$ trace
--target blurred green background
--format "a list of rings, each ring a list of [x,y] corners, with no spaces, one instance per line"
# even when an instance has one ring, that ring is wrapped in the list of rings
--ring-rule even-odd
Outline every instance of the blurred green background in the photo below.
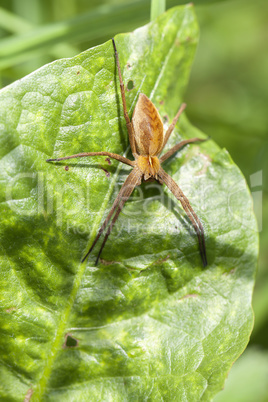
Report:
[[[187,113],[192,123],[214,139],[220,146],[225,147],[243,172],[252,192],[260,231],[260,251],[259,266],[253,302],[255,314],[255,325],[248,348],[232,369],[224,390],[217,395],[215,401],[241,402],[268,401],[268,271],[267,267],[268,255],[268,79],[268,0],[213,0],[194,1],[201,32],[200,41],[185,99],[188,105]],[[150,21],[150,0],[0,0],[0,83],[2,87],[22,77],[54,59],[73,56],[88,48],[99,44],[109,39],[117,33],[130,31]],[[167,8],[188,2],[171,0],[167,0]]]

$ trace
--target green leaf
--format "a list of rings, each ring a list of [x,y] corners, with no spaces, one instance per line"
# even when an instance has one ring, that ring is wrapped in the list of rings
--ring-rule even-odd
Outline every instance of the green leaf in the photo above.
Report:
[[[258,246],[257,230],[250,195],[243,176],[226,151],[219,148],[212,140],[185,148],[163,165],[181,187],[204,225],[209,265],[203,270],[197,240],[181,207],[165,187],[155,183],[141,184],[125,207],[103,251],[100,266],[93,266],[98,247],[84,264],[79,263],[96,234],[130,168],[101,157],[73,160],[67,165],[45,163],[46,159],[80,152],[105,150],[122,154],[129,147],[112,44],[110,40],[71,59],[61,60],[46,66],[3,90],[0,95],[1,131],[0,137],[1,257],[1,369],[0,399],[22,401],[26,396],[34,401],[49,400],[135,401],[140,400],[190,401],[209,400],[222,388],[227,373],[248,342],[253,320],[251,300]],[[131,115],[140,91],[150,97],[158,109],[167,127],[182,101],[198,37],[198,30],[192,6],[176,7],[162,15],[152,23],[129,34],[116,36],[124,83],[130,88],[126,91],[127,105]],[[183,117],[173,133],[167,148],[184,138],[204,136]]]

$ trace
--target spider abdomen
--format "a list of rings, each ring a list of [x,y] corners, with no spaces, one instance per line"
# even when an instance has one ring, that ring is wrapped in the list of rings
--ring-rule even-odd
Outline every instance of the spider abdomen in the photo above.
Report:
[[[144,94],[140,93],[139,98],[133,113],[132,121],[137,149],[139,155],[150,155],[154,156],[160,153],[162,147],[163,141],[163,124],[160,116],[156,108],[149,98]]]

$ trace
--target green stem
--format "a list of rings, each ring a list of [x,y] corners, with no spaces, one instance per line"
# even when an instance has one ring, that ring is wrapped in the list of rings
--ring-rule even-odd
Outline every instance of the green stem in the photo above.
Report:
[[[151,0],[151,7],[150,20],[152,21],[154,20],[163,13],[165,12],[166,8],[166,0]]]

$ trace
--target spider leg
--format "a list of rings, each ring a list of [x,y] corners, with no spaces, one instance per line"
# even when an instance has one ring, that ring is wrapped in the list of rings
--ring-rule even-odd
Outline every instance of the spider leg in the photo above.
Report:
[[[112,37],[112,42],[113,44],[116,62],[118,71],[120,86],[122,100],[123,106],[124,116],[129,136],[129,140],[133,156],[137,155],[136,154],[136,146],[134,137],[134,133],[132,124],[129,117],[126,104],[125,93],[124,83],[123,83],[121,71],[118,54],[114,39]]]
[[[191,206],[189,201],[175,181],[161,168],[158,173],[159,176],[178,200],[180,201],[182,206],[191,222],[196,232],[198,239],[201,257],[203,264],[205,268],[207,265],[206,249],[205,245],[204,230],[202,225],[199,219],[194,211]]]
[[[81,261],[84,262],[95,246],[98,240],[103,232],[107,226],[112,216],[117,208],[118,208],[115,215],[113,219],[113,224],[109,232],[108,228],[102,247],[101,245],[101,252],[108,237],[115,222],[124,204],[131,194],[135,187],[141,180],[141,175],[138,169],[134,168],[129,175],[125,181],[118,194],[115,200],[109,213],[98,232],[94,240],[92,245],[87,253]],[[100,255],[100,252],[97,258],[96,265]],[[108,232],[108,236],[107,235]]]
[[[184,140],[180,142],[174,146],[161,157],[159,158],[160,162],[160,164],[166,160],[170,157],[176,152],[184,146],[190,143],[193,143],[198,141],[200,142],[205,141],[208,139],[194,138],[190,138],[192,139]]]
[[[132,166],[134,166],[134,162],[120,155],[108,152],[104,152],[100,151],[102,152],[95,152],[81,153],[69,156],[53,159],[47,159],[46,162],[58,161],[75,158],[91,156],[99,156],[97,155],[107,156],[113,159],[115,159],[125,164]]]
[[[165,135],[163,143],[161,150],[162,151],[166,144],[178,120],[178,119],[186,107],[186,105],[184,102],[180,107],[177,113],[172,122],[168,128]]]
[[[128,186],[127,191],[126,191],[121,199],[117,209],[113,218],[107,230],[103,241],[96,260],[95,265],[97,265],[101,254],[104,247],[108,238],[117,219],[125,203],[129,198],[131,194],[136,186],[140,181],[140,176],[134,178],[133,182]]]

